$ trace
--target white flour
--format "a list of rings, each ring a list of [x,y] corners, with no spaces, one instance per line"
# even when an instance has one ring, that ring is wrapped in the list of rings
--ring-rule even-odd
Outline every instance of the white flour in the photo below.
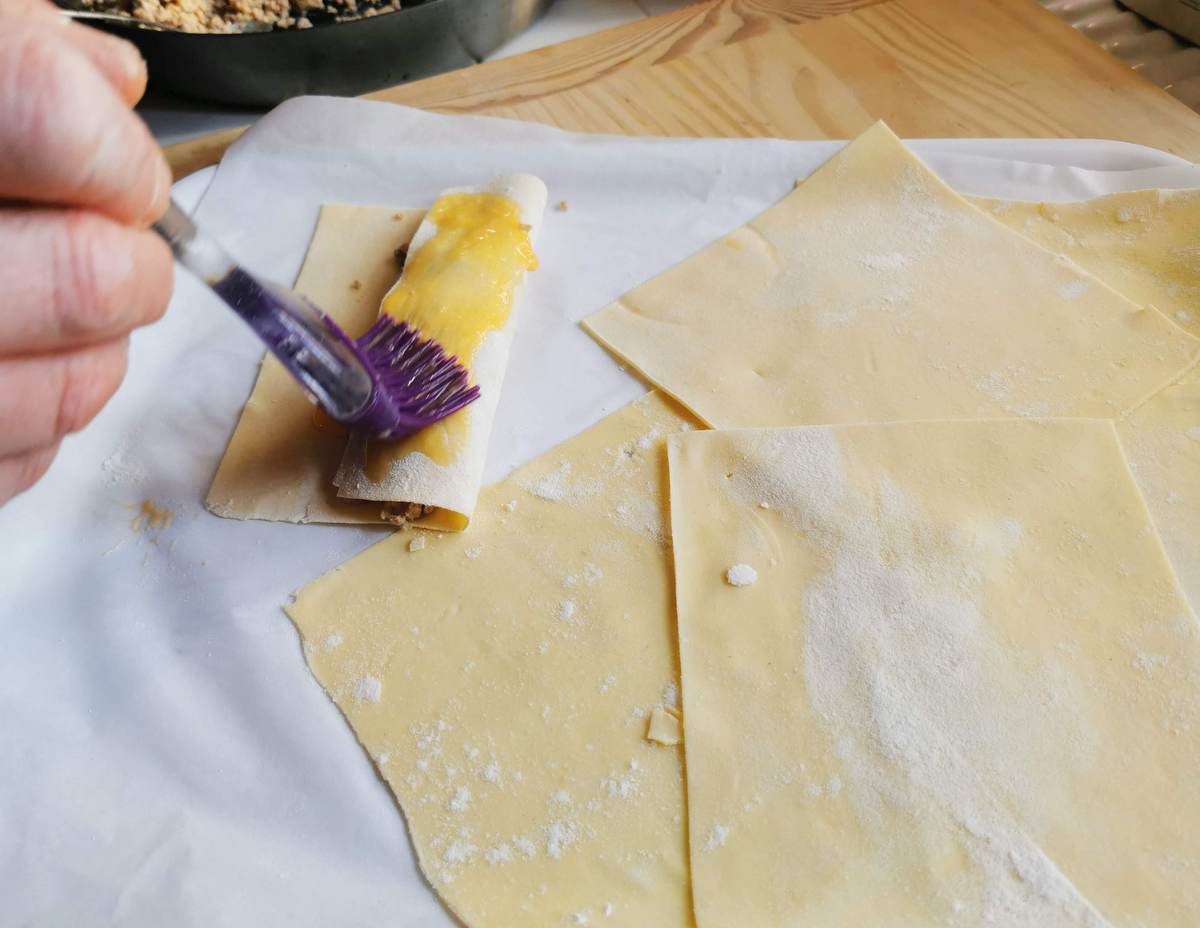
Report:
[[[448,810],[454,813],[460,813],[464,812],[469,808],[471,801],[471,793],[469,789],[464,786],[460,786],[456,790],[454,795],[449,801],[447,805]]]
[[[1089,282],[1084,279],[1078,279],[1062,285],[1057,289],[1057,293],[1060,298],[1068,300],[1075,300],[1080,298],[1086,294],[1090,288]]]
[[[859,258],[859,262],[868,269],[876,271],[896,271],[906,267],[912,262],[909,257],[900,253],[889,253],[876,255],[865,255]]]
[[[537,498],[552,502],[575,501],[596,495],[601,488],[599,481],[593,480],[580,480],[572,481],[572,466],[570,462],[564,461],[557,469],[525,484],[525,489]]]
[[[353,694],[355,700],[374,703],[380,700],[382,693],[382,682],[379,678],[372,676],[364,676],[355,683]]]
[[[579,834],[578,826],[574,822],[559,820],[552,823],[545,827],[544,831],[546,852],[549,857],[556,860],[561,858],[564,852],[578,840]]]
[[[1035,761],[1036,732],[1044,731],[1042,693],[1055,688],[1055,678],[1029,679],[1019,692],[1005,685],[992,667],[998,653],[978,601],[980,575],[997,559],[1009,558],[1022,541],[1021,523],[1003,518],[963,537],[947,535],[928,522],[898,488],[883,476],[874,491],[850,493],[835,435],[824,428],[765,433],[753,461],[737,470],[729,488],[749,507],[765,499],[830,557],[829,568],[804,593],[803,686],[836,747],[843,770],[830,794],[847,790],[862,820],[876,823],[879,855],[903,858],[910,849],[891,845],[883,816],[888,809],[921,830],[943,819],[962,830],[979,886],[958,887],[974,903],[957,902],[981,924],[1015,928],[1105,924],[1058,869],[1011,821],[982,786],[981,774],[1020,789],[1024,764]],[[1076,740],[1055,743],[1062,752],[1088,751],[1086,731]],[[707,851],[721,845],[726,833],[714,827],[702,845]],[[814,783],[808,796],[817,802],[825,790]],[[967,767],[963,753],[983,768]]]
[[[726,571],[725,576],[726,581],[730,586],[739,587],[744,587],[754,584],[758,578],[758,572],[753,566],[743,563],[731,565]]]
[[[726,826],[719,824],[714,824],[706,837],[702,846],[704,851],[712,851],[725,845],[729,835],[730,829]]]
[[[106,481],[109,485],[142,483],[148,476],[148,471],[145,465],[134,457],[132,450],[133,446],[142,444],[140,430],[135,429],[123,438],[119,445],[102,464]]]

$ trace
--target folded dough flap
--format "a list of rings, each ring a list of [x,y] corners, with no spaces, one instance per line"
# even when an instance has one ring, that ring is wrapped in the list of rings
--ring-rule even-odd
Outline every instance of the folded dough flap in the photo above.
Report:
[[[533,251],[547,196],[545,185],[536,177],[521,174],[501,177],[483,186],[445,190],[425,218],[410,244],[402,275],[383,300],[380,311],[406,321],[460,360],[470,373],[471,382],[480,387],[480,397],[468,407],[397,443],[357,438],[350,440],[335,480],[339,496],[383,502],[382,519],[453,531],[464,530],[474,509],[482,477],[488,441],[507,364],[526,272],[537,267]]]

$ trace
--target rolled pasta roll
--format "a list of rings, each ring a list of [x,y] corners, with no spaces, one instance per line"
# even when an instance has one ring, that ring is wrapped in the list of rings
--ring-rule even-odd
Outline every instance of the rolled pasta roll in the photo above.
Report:
[[[380,311],[410,324],[460,360],[481,392],[476,402],[407,438],[391,442],[352,436],[335,479],[339,497],[380,501],[384,520],[450,531],[466,529],[482,482],[488,442],[514,334],[526,273],[537,266],[533,246],[546,202],[546,185],[531,175],[503,176],[482,187],[448,189],[442,194],[426,216],[410,245],[401,277],[385,297]]]

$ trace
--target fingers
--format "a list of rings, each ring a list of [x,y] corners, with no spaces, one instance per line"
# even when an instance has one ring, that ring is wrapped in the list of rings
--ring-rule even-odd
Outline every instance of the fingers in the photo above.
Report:
[[[144,94],[147,77],[145,63],[137,49],[130,43],[110,34],[72,21],[65,16],[48,0],[4,0],[0,7],[0,20],[8,20],[36,18],[48,27],[57,28],[62,39],[84,55],[107,79],[123,100],[132,107]]]
[[[127,363],[127,340],[121,339],[61,353],[0,359],[0,458],[25,454],[31,449],[45,448],[55,444],[64,436],[85,426],[111,397],[123,379]]]
[[[125,78],[122,91],[113,88],[102,67],[119,68],[120,51],[38,16],[5,20],[0,32],[0,198],[92,207],[122,222],[149,223],[165,210],[171,179],[165,160],[145,125],[128,107],[127,97],[142,78]],[[81,43],[91,48],[90,54],[79,50]]]
[[[0,357],[69,348],[125,336],[134,328],[160,319],[171,295],[172,261],[168,247],[151,231],[124,226],[96,213],[33,208],[0,210]]]
[[[58,449],[58,443],[54,445],[15,455],[0,457],[0,506],[14,496],[26,490],[42,477],[48,469]]]
[[[146,91],[147,73],[145,62],[136,47],[124,40],[96,29],[79,24],[64,21],[60,27],[63,38],[76,50],[85,56],[106,79],[122,101],[129,106],[135,105]]]
[[[0,210],[0,504],[31,486],[48,468],[63,436],[86,425],[115,392],[127,367],[127,332],[160,316],[171,293],[170,253],[151,233],[121,224],[148,224],[165,210],[171,177],[164,159],[143,123],[129,109],[145,92],[146,66],[133,46],[106,34],[69,22],[46,0],[0,0],[0,200],[86,208],[97,211],[22,208]]]
[[[45,16],[58,15],[54,4],[47,0],[5,0],[0,6],[0,23],[15,19],[41,15]]]

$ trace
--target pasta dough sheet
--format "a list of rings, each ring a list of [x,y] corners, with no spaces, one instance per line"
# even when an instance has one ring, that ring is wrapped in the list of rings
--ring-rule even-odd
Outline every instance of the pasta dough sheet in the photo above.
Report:
[[[1029,203],[977,198],[972,201],[1008,226],[1054,251],[1070,258],[1111,286],[1142,305],[1153,305],[1194,334],[1200,334],[1200,246],[1196,237],[1200,226],[1200,190],[1145,190],[1111,195],[1074,203]],[[1194,366],[1181,382],[1164,388],[1118,422],[1118,431],[1137,482],[1144,495],[1166,550],[1195,612],[1200,613],[1200,443],[1200,372]]]
[[[1079,202],[1053,203],[1017,202],[985,198],[968,198],[1000,222],[1055,253],[1066,256],[1139,305],[1154,305],[1195,336],[1200,336],[1200,190],[1147,190],[1116,193]]]
[[[1200,636],[1127,469],[1111,421],[1010,419],[696,433],[670,438],[670,490],[683,678],[692,874],[700,928],[801,925],[828,928],[879,923],[879,913],[904,926],[1090,926],[1191,928],[1200,909],[1200,796],[1188,772],[1200,769]],[[732,586],[731,564],[757,572],[752,582]]]
[[[456,341],[444,341],[442,330],[421,332],[435,339],[467,366],[471,383],[481,387],[480,397],[468,406],[398,442],[369,441],[358,435],[352,436],[335,477],[339,496],[408,506],[414,504],[433,510],[411,520],[401,512],[401,520],[440,530],[461,531],[468,525],[479,493],[493,419],[498,404],[525,284],[524,269],[511,276],[496,273],[509,270],[503,256],[487,246],[494,240],[478,231],[481,227],[500,239],[501,248],[516,245],[501,234],[504,224],[493,216],[471,226],[471,235],[461,240],[456,262],[430,278],[435,288],[416,297],[447,305],[432,308],[455,310],[449,315],[459,321],[451,330],[476,328],[473,334],[482,334],[482,341],[465,356],[461,331],[452,331]],[[384,300],[406,287],[410,266],[442,231],[434,219],[441,202],[458,194],[503,198],[515,205],[526,243],[535,243],[548,192],[541,180],[530,175],[509,175],[478,188],[460,188],[444,192],[414,235],[402,277]],[[498,320],[492,316],[498,308],[497,299],[505,307]],[[463,318],[469,316],[473,325],[461,326]]]
[[[1200,344],[1156,309],[1138,307],[1078,267],[983,216],[924,167],[885,126],[877,123],[782,200],[751,222],[620,299],[584,323],[598,339],[714,427],[870,422],[915,419],[1066,415],[1108,417],[1118,415],[1181,375]]]
[[[1200,615],[1200,368],[1194,367],[1180,383],[1165,388],[1119,422],[1117,428],[1136,481],[1143,493],[1157,529],[1194,612]]]
[[[380,521],[380,504],[339,498],[333,480],[346,447],[346,431],[320,414],[281,364],[268,353],[264,357],[258,377],[215,476],[205,506],[216,515],[230,518],[293,522],[372,523]],[[355,336],[366,331],[376,319],[380,303],[400,273],[395,250],[407,245],[419,226],[424,211],[333,204],[324,206],[294,289],[328,313],[343,329]]]
[[[674,703],[678,677],[665,506],[665,435],[691,426],[684,412],[652,393],[483,491],[469,534],[400,532],[301,590],[287,611],[299,629],[311,669],[344,714],[404,809],[422,869],[439,896],[472,928],[536,925],[691,926],[681,749],[644,740],[652,710]]]

